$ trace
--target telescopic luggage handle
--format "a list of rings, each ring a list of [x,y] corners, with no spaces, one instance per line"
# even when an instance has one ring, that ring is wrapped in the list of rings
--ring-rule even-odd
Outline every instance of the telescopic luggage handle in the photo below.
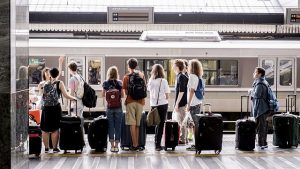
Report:
[[[295,113],[297,112],[296,109],[297,111],[296,107],[297,101],[296,103],[297,98],[296,100],[296,95],[294,94],[289,94],[286,98],[286,112],[289,113],[287,112],[291,113]],[[294,112],[292,112],[293,110],[293,105],[294,107]]]
[[[203,114],[205,114],[205,108],[207,105],[208,109],[208,115],[212,116],[211,115],[213,114],[211,108],[211,104],[209,103],[205,103],[203,106]]]
[[[242,95],[241,98],[241,119],[243,119],[244,118],[243,113],[243,98],[246,98],[247,99],[247,103],[246,110],[247,108],[246,113],[246,119],[250,118],[249,117],[248,112],[249,114],[249,95]]]
[[[77,107],[77,100],[71,100],[70,101],[69,107],[70,113],[69,115],[71,116],[71,105],[72,101],[76,102],[75,103],[75,108],[76,116],[78,116]]]

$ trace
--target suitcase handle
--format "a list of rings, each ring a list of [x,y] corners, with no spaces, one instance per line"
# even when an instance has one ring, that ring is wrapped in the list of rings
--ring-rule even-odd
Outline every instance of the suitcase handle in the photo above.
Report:
[[[203,114],[205,114],[205,108],[207,105],[208,109],[208,114],[209,116],[213,115],[211,108],[211,104],[210,103],[206,103],[204,104],[203,105]]]
[[[76,102],[75,103],[75,108],[76,116],[78,116],[77,107],[77,100],[71,100],[70,101],[69,107],[70,113],[69,115],[71,116],[71,105],[72,101]]]
[[[244,117],[243,114],[244,113],[243,110],[243,98],[246,98],[247,99],[246,114],[246,119],[250,118],[249,117],[248,112],[250,115],[249,108],[249,95],[242,95],[241,98],[241,119],[245,118]]]
[[[296,100],[296,95],[294,94],[289,94],[286,99],[286,112],[292,112],[292,110],[294,105],[294,112],[292,113],[296,113],[297,112],[296,109],[297,111],[296,107],[297,101],[296,103],[297,98]]]

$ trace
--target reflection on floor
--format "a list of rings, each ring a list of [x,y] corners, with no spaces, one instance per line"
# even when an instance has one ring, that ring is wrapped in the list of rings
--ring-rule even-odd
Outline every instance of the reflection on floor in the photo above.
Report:
[[[87,146],[85,148],[82,154],[42,154],[40,158],[34,158],[30,159],[30,169],[91,169],[103,169],[107,168],[112,169],[158,169],[163,168],[174,169],[172,168],[181,169],[190,169],[195,168],[199,169],[201,168],[206,169],[210,168],[215,169],[219,168],[224,169],[231,169],[240,168],[245,169],[256,168],[260,169],[269,168],[280,169],[295,168],[299,168],[300,164],[300,149],[295,148],[287,149],[282,149],[272,146],[272,135],[268,135],[269,144],[269,148],[265,150],[260,150],[256,148],[255,151],[251,151],[245,152],[234,149],[234,143],[235,135],[224,135],[223,144],[223,149],[220,155],[214,155],[214,151],[203,151],[201,155],[197,155],[193,152],[189,152],[185,150],[186,146],[178,146],[174,152],[170,151],[166,152],[164,151],[158,152],[154,151],[154,146],[153,135],[147,135],[147,145],[145,151],[139,152],[120,151],[118,154],[107,151],[106,153],[96,153]]]

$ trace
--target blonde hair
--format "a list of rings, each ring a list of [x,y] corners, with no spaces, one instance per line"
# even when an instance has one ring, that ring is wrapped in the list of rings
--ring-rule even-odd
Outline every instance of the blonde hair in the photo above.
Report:
[[[193,59],[189,61],[189,65],[188,67],[190,74],[194,74],[198,76],[198,77],[202,77],[203,75],[203,69],[202,64],[199,60],[195,59]]]
[[[117,80],[119,77],[118,68],[116,66],[112,66],[108,68],[107,73],[107,80]]]

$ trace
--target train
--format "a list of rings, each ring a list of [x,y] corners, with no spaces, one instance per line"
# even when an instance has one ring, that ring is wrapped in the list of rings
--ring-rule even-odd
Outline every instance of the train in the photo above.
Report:
[[[248,91],[252,86],[253,80],[253,72],[256,66],[260,66],[266,69],[266,78],[276,93],[280,106],[279,112],[285,112],[286,98],[289,94],[299,95],[300,91],[300,41],[294,40],[229,40],[202,42],[188,41],[165,41],[121,40],[71,39],[29,39],[29,74],[30,88],[34,90],[41,79],[40,73],[33,73],[41,71],[43,67],[58,67],[58,57],[62,55],[66,57],[62,71],[61,80],[67,84],[70,76],[66,65],[71,61],[77,62],[79,66],[79,72],[83,77],[96,91],[98,96],[97,107],[90,109],[85,109],[85,111],[105,111],[105,100],[101,95],[102,87],[102,83],[106,78],[106,72],[109,67],[114,65],[118,67],[121,79],[127,72],[126,61],[131,57],[137,58],[139,63],[138,69],[144,73],[147,79],[149,78],[152,65],[158,63],[163,65],[171,91],[169,99],[169,111],[172,112],[175,100],[175,94],[174,90],[175,76],[172,66],[174,59],[199,59],[203,65],[204,71],[204,78],[206,82],[205,102],[212,104],[212,112],[219,112],[228,117],[235,116],[239,116],[241,111],[241,95],[248,95]],[[150,111],[149,100],[149,96],[146,99],[145,111]],[[298,96],[293,106],[299,105],[300,100]],[[65,111],[68,107],[64,106]],[[296,111],[299,112],[299,106]]]

